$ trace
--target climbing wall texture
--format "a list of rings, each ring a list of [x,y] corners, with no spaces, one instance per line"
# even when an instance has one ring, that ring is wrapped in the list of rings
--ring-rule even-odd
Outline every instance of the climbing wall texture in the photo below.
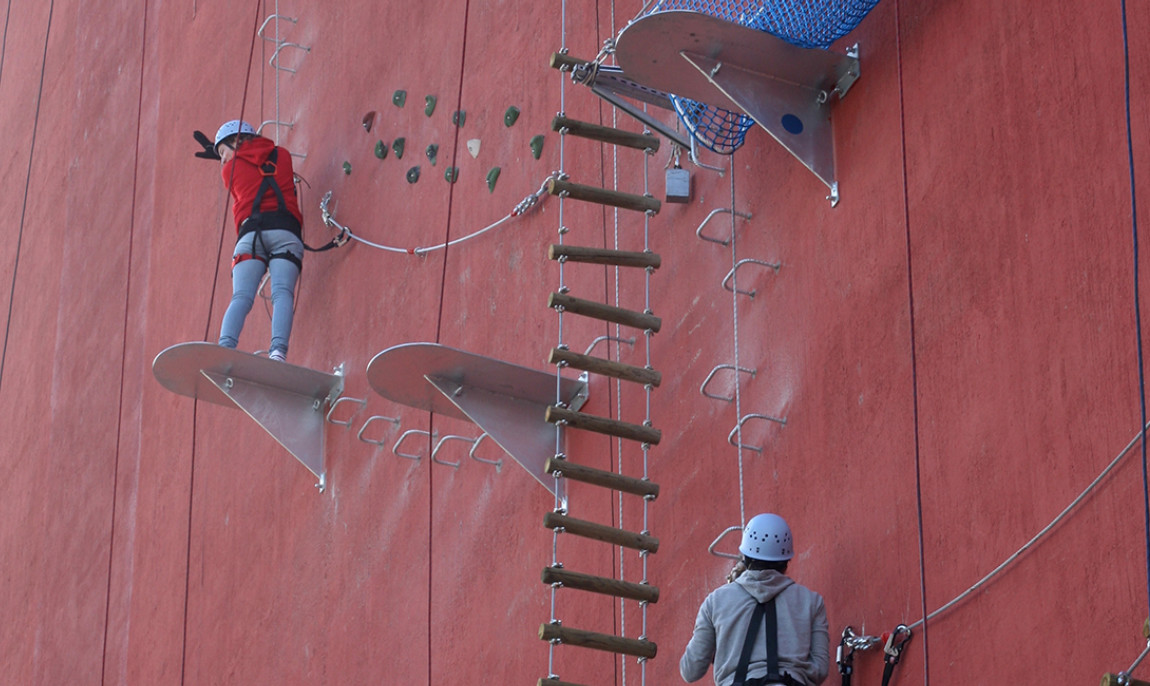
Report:
[[[670,144],[652,155],[551,132],[554,114],[639,132],[644,127],[547,65],[553,51],[590,59],[643,8],[639,1],[207,2],[8,0],[0,60],[0,312],[5,312],[0,367],[0,661],[8,684],[528,684],[551,674],[578,684],[672,684],[700,602],[730,569],[737,527],[760,510],[784,514],[796,534],[792,577],[826,596],[833,649],[844,626],[872,636],[912,623],[915,635],[896,671],[899,684],[1030,683],[1053,667],[1059,683],[1089,683],[1130,666],[1142,649],[1148,578],[1138,323],[1137,238],[1147,244],[1150,113],[1136,86],[1150,78],[1150,5],[1057,0],[1037,11],[1025,0],[884,0],[833,51],[859,43],[862,76],[833,114],[840,203],[832,209],[824,185],[758,127],[734,156],[700,155],[723,173],[692,165],[693,199],[650,216],[544,195],[520,216],[445,248],[506,216],[559,170],[578,183],[661,197]],[[386,401],[369,387],[365,369],[375,354],[399,343],[430,341],[541,370],[559,341],[581,353],[603,335],[595,354],[645,364],[644,332],[550,309],[546,298],[562,286],[572,295],[660,316],[649,354],[664,381],[650,392],[649,417],[663,438],[648,454],[649,477],[662,487],[645,520],[639,499],[572,482],[569,514],[659,538],[646,575],[662,597],[646,609],[566,588],[555,593],[554,613],[566,626],[654,641],[659,654],[646,664],[537,638],[552,613],[552,591],[539,577],[554,555],[571,570],[639,582],[644,562],[634,552],[543,528],[554,498],[490,440],[473,423]],[[196,158],[192,133],[242,116],[296,154],[309,245],[329,240],[318,205],[329,190],[336,219],[365,241],[305,258],[289,361],[325,372],[343,366],[346,397],[327,429],[327,489],[241,412],[168,393],[150,374],[152,358],[175,342],[215,339],[229,296],[233,230],[217,164]],[[639,445],[569,429],[566,452],[574,462],[642,477]],[[562,230],[564,244],[659,252],[663,264],[646,279],[642,271],[566,263],[546,259]],[[644,388],[592,375],[586,413],[640,423],[649,409]],[[963,593],[1050,524],[1117,457],[1117,464],[1065,518],[980,589],[926,623],[919,620]],[[267,347],[270,303],[258,298],[239,345],[250,352]],[[855,686],[881,683],[882,656],[870,650],[855,657]],[[650,115],[674,127],[674,114],[652,107]]]

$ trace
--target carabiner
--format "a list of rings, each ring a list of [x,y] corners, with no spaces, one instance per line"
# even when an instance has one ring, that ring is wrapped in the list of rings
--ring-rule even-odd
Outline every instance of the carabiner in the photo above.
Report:
[[[894,665],[898,664],[902,652],[905,646],[912,637],[912,630],[906,625],[900,623],[888,637],[884,649],[884,659],[887,664]]]

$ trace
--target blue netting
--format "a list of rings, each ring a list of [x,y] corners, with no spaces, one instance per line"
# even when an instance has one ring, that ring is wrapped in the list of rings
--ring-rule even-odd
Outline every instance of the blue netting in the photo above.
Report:
[[[854,29],[880,0],[659,0],[649,13],[672,10],[690,10],[706,14],[769,33],[790,43],[805,48],[825,48]],[[746,133],[755,122],[748,116],[672,95],[672,104],[685,126],[702,145],[720,154],[731,154],[743,144]]]

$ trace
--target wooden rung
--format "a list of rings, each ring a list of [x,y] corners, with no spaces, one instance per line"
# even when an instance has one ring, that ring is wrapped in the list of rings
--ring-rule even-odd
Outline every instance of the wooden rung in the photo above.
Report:
[[[1101,683],[1101,686],[1118,686],[1120,682],[1118,676],[1118,675],[1108,673],[1103,675]],[[1134,679],[1130,679],[1126,682],[1126,686],[1150,686],[1150,682]]]
[[[554,260],[564,259],[575,262],[599,264],[627,267],[648,268],[659,268],[661,264],[661,257],[657,254],[649,251],[637,252],[574,246],[552,244],[549,249],[548,254],[549,259]]]
[[[657,603],[659,598],[659,588],[650,585],[628,582],[585,574],[554,567],[545,567],[542,572],[542,581],[546,584],[561,584],[565,587],[644,602]]]
[[[579,66],[585,65],[590,63],[590,61],[577,58],[565,54],[557,53],[552,53],[549,60],[549,65],[551,68],[558,69],[565,71],[569,71]]]
[[[559,195],[563,193],[574,199],[636,211],[657,213],[661,207],[661,202],[652,196],[625,193],[587,185],[577,184],[550,178],[547,182],[547,191],[552,195]]]
[[[657,445],[661,440],[661,431],[654,428],[591,415],[553,406],[548,406],[545,417],[547,422],[554,423],[562,421],[573,428],[596,432],[630,440],[634,440],[653,445]]]
[[[572,682],[568,682],[555,679],[546,678],[542,678],[537,681],[537,686],[584,686],[581,684],[577,684]]]
[[[652,135],[625,131],[615,128],[571,119],[560,115],[554,118],[551,126],[553,131],[560,132],[564,130],[573,135],[612,144],[653,152],[657,152],[660,146],[660,139]]]
[[[568,533],[579,536],[651,553],[657,552],[659,545],[658,539],[649,535],[632,532],[574,518],[554,512],[547,512],[544,518],[545,527],[552,529],[562,528]]]
[[[556,348],[549,355],[549,364],[565,364],[576,369],[646,385],[657,387],[661,384],[661,373],[655,370],[626,364]]]
[[[548,302],[548,307],[562,307],[569,312],[639,329],[650,330],[657,333],[661,327],[661,319],[651,314],[629,310],[597,302],[556,293],[551,293]]]
[[[556,640],[560,643],[649,659],[655,657],[657,652],[657,645],[650,641],[634,639],[570,628],[557,624],[545,623],[540,626],[539,635],[540,639],[548,641]]]
[[[660,489],[659,485],[650,481],[622,475],[611,472],[573,463],[565,459],[549,457],[545,465],[545,471],[550,474],[560,473],[565,477],[573,480],[600,486],[645,497],[657,498]]]

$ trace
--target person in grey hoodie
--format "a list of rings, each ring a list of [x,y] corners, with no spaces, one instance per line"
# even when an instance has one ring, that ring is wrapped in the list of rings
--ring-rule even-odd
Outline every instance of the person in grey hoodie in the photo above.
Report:
[[[825,605],[821,595],[795,582],[785,575],[788,561],[794,556],[790,528],[779,515],[765,513],[753,517],[744,528],[740,550],[745,571],[739,573],[739,566],[732,574],[734,581],[714,590],[703,602],[699,610],[691,638],[680,661],[680,673],[685,682],[696,682],[705,675],[709,665],[714,664],[713,676],[716,686],[736,686],[736,672],[756,606],[775,598],[779,679],[764,680],[768,673],[767,641],[761,624],[751,652],[745,686],[765,686],[769,684],[816,686],[827,678],[829,667],[829,637]]]

